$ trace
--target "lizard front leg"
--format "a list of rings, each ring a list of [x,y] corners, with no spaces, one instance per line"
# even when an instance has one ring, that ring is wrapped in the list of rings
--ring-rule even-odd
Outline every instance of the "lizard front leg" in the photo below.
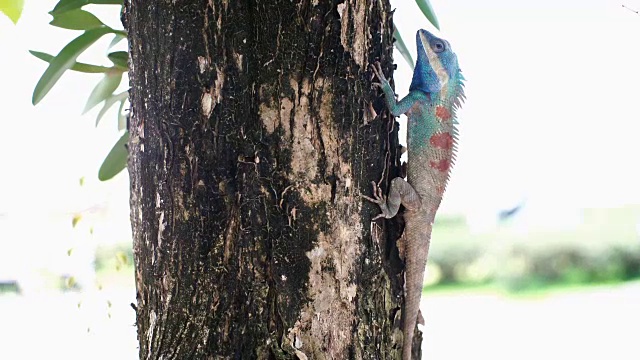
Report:
[[[398,101],[396,101],[395,95],[391,87],[382,70],[380,63],[376,61],[371,67],[379,82],[372,82],[373,85],[383,91],[387,107],[392,115],[397,117],[408,112],[416,101],[415,96],[410,95]]]
[[[416,210],[420,207],[421,203],[420,197],[412,186],[402,178],[396,177],[391,182],[388,196],[384,196],[381,189],[377,186],[376,182],[372,182],[373,190],[373,197],[362,195],[361,196],[369,201],[378,204],[382,213],[376,216],[371,220],[376,220],[380,218],[391,218],[395,216],[399,210],[400,204],[404,205],[407,210]]]

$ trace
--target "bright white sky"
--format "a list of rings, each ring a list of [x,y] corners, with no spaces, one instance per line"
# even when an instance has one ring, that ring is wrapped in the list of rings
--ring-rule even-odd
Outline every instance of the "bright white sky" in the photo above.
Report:
[[[467,81],[467,101],[459,115],[462,126],[459,159],[443,206],[450,211],[464,210],[470,207],[505,208],[525,197],[549,204],[571,204],[575,206],[615,206],[640,202],[640,174],[637,157],[640,151],[640,17],[622,7],[620,2],[612,0],[550,0],[524,1],[492,0],[432,1],[442,27],[442,36],[450,41],[458,56]],[[4,176],[0,177],[0,212],[78,210],[110,197],[122,198],[121,206],[126,207],[127,178],[121,175],[111,183],[99,183],[96,178],[100,163],[118,137],[114,114],[107,115],[97,129],[93,126],[97,109],[85,116],[80,115],[86,98],[100,76],[68,72],[41,104],[34,108],[30,102],[33,89],[46,64],[28,54],[29,49],[55,53],[77,33],[48,26],[48,13],[56,1],[27,0],[24,14],[17,27],[0,16],[0,80],[1,115],[0,156]],[[394,0],[396,24],[414,55],[414,33],[419,28],[432,29],[411,0]],[[395,77],[398,95],[406,95],[411,77],[410,69],[396,52],[398,68]],[[80,60],[100,62],[110,38],[105,38]],[[640,0],[627,0],[628,7],[640,9]],[[114,25],[118,21],[117,10],[111,18],[102,18]],[[87,185],[80,189],[77,179],[86,176]]]
[[[638,166],[640,148],[640,17],[626,9],[616,0],[546,0],[526,1],[492,0],[432,1],[442,29],[441,35],[452,43],[467,81],[466,86],[467,101],[459,115],[462,124],[460,150],[452,181],[443,205],[452,209],[466,209],[469,205],[489,208],[507,206],[525,197],[548,206],[615,206],[640,202],[640,170]],[[415,55],[414,34],[418,28],[434,29],[423,17],[413,1],[397,0],[391,2],[397,8],[394,19],[408,46]],[[395,57],[398,68],[395,77],[398,95],[406,96],[412,73],[397,52]],[[625,5],[636,9],[640,8],[640,0],[623,0]]]

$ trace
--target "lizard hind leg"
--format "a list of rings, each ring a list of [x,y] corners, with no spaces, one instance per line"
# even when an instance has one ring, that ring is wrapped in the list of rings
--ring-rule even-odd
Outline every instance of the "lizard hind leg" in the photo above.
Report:
[[[421,205],[421,201],[420,197],[412,186],[406,181],[400,177],[396,177],[391,181],[388,196],[384,196],[381,189],[377,186],[376,182],[372,182],[373,190],[373,198],[363,195],[362,197],[379,205],[382,212],[371,220],[376,220],[380,218],[391,218],[395,216],[399,210],[400,204],[404,205],[407,210],[417,210]]]

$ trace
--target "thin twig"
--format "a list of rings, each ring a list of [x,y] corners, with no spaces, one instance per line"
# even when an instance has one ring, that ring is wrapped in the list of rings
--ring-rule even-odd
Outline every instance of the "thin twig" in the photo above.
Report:
[[[638,15],[640,15],[640,12],[637,10],[635,10],[626,6],[623,4],[622,3],[622,7]]]

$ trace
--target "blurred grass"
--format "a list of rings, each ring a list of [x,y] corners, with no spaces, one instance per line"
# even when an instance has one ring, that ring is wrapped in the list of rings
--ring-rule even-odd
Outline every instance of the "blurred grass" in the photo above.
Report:
[[[635,205],[612,209],[584,209],[581,214],[582,221],[575,226],[556,229],[530,229],[525,231],[511,221],[505,221],[492,230],[477,234],[472,233],[461,216],[445,216],[435,219],[426,283],[429,288],[478,287],[487,286],[512,292],[528,292],[549,287],[622,282],[640,277],[640,242],[638,238],[638,222],[640,218],[640,206]]]

